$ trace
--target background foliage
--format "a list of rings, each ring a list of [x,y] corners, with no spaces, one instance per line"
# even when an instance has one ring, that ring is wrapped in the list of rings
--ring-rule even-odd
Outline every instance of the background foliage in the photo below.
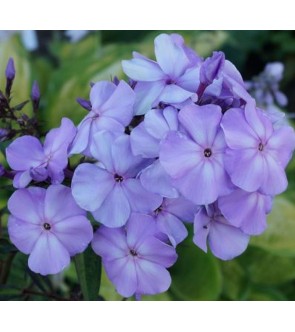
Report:
[[[51,128],[58,126],[62,117],[67,116],[78,124],[86,112],[74,101],[78,96],[87,99],[89,91],[89,83],[99,80],[108,80],[115,76],[122,77],[121,60],[131,58],[131,51],[136,50],[150,57],[153,57],[153,39],[160,31],[104,31],[92,32],[77,43],[70,43],[61,32],[39,31],[38,36],[40,48],[36,51],[30,53],[25,49],[18,34],[0,42],[0,89],[5,86],[5,67],[9,57],[14,56],[17,74],[13,90],[13,98],[15,104],[28,98],[32,84],[35,79],[39,82],[42,96],[41,103],[40,119],[44,133]],[[289,190],[275,200],[273,210],[268,219],[269,226],[264,235],[253,238],[247,251],[241,256],[233,261],[223,262],[209,254],[205,254],[191,242],[192,233],[187,240],[178,247],[179,260],[171,270],[173,283],[168,292],[152,297],[143,297],[147,300],[295,300],[295,159],[288,166]],[[85,270],[77,271],[84,281],[80,286],[73,261],[69,269],[59,275],[48,277],[42,277],[28,270],[26,256],[17,252],[8,240],[6,228],[7,212],[5,205],[10,194],[6,182],[0,178],[0,215],[2,219],[2,226],[0,230],[0,266],[2,270],[0,277],[0,300],[37,300],[88,299],[122,300],[103,272],[98,296],[99,279],[90,281],[88,271],[98,269],[95,260],[92,267],[85,264]],[[295,33],[287,31],[177,31],[183,35],[187,43],[203,56],[207,56],[214,50],[223,50],[228,58],[237,66],[246,80],[262,71],[267,62],[280,61],[285,64],[285,75],[281,89],[288,97],[289,103],[285,110],[292,119],[295,106]],[[0,150],[4,152],[5,144],[0,142]],[[85,257],[76,257],[82,263]],[[3,155],[0,155],[0,162],[4,163]],[[29,104],[25,111],[30,112]],[[91,256],[92,252],[88,250],[87,255]]]

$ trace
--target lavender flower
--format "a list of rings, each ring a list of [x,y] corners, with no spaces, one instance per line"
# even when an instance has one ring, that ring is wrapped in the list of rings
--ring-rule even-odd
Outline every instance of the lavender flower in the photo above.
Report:
[[[166,268],[170,267],[177,260],[177,255],[174,248],[162,242],[155,236],[156,228],[155,222],[151,216],[140,214],[132,214],[126,226],[119,228],[108,228],[103,226],[98,229],[94,236],[92,243],[93,250],[102,257],[102,261],[107,274],[109,278],[115,286],[118,293],[125,297],[129,297],[133,295],[139,296],[147,294],[151,295],[166,291],[169,287],[171,282],[171,278]]]
[[[43,146],[41,142],[35,137],[27,135],[18,138],[10,144],[6,150],[6,155],[8,164],[13,170],[17,171],[13,183],[14,187],[19,188],[26,187],[32,180],[39,181],[45,181],[49,176],[53,184],[61,183],[64,178],[64,169],[66,168],[68,161],[68,148],[72,141],[76,133],[76,129],[71,120],[63,117],[61,127],[53,129],[47,134]]]
[[[272,62],[274,63],[269,63],[265,66],[264,70],[261,74],[256,77],[255,76],[251,82],[247,82],[247,88],[253,96],[260,107],[267,108],[272,105],[277,104],[282,107],[286,106],[288,102],[287,98],[279,89],[279,84],[283,77],[284,67],[283,63],[277,62]]]
[[[228,195],[219,198],[218,203],[220,210],[230,224],[236,227],[241,229],[245,233],[251,235],[258,235],[265,231],[267,226],[266,219],[266,214],[271,211],[272,203],[272,199],[270,196],[264,195],[258,192],[247,192],[240,189],[237,189]]]
[[[178,111],[172,107],[166,107],[164,110],[158,109],[149,110],[146,114],[143,122],[133,129],[130,136],[130,139],[132,151],[135,155],[140,155],[146,158],[158,158],[159,156],[160,145],[162,140],[170,130],[178,130]],[[178,192],[173,185],[170,177],[163,168],[158,159],[157,160],[141,172],[140,179],[143,186],[150,191],[161,195],[165,197],[174,198],[178,197]]]
[[[166,171],[174,180],[173,182],[176,188],[188,199],[199,205],[209,204],[215,201],[219,195],[223,195],[228,193],[230,189],[230,185],[228,177],[225,171],[223,159],[226,146],[223,134],[220,128],[220,123],[222,115],[220,107],[216,105],[199,106],[195,105],[183,108],[179,113],[179,120],[181,124],[186,131],[186,135],[179,132],[170,132],[162,143],[160,153],[160,162]]]
[[[227,220],[223,216],[215,203],[205,207],[200,208],[200,209],[195,216],[194,223],[194,236],[193,240],[195,244],[205,252],[207,252],[207,243],[214,255],[223,260],[229,260],[241,254],[246,250],[249,240],[249,236],[244,233],[239,229],[229,224]]]
[[[104,81],[96,83],[92,86],[90,94],[90,102],[92,106],[92,109],[79,125],[77,134],[71,148],[71,154],[83,153],[84,155],[91,156],[90,147],[94,134],[102,130],[108,130],[114,133],[122,134],[124,132],[125,128],[131,121],[134,114],[133,108],[135,96],[133,91],[128,84],[123,81],[117,86],[111,82]]]
[[[79,206],[86,210],[91,212],[96,220],[109,227],[121,227],[126,223],[132,212],[138,212],[149,213],[156,209],[161,203],[161,197],[144,189],[137,177],[138,173],[150,163],[150,160],[144,159],[138,156],[133,156],[130,147],[130,137],[127,135],[122,135],[117,138],[109,132],[102,131],[94,135],[90,153],[100,162],[95,165],[86,163],[78,166],[74,174],[72,182],[72,191],[75,199]]]
[[[275,130],[274,129],[270,120],[259,109],[255,109],[254,105],[248,104],[244,110],[240,109],[229,109],[223,117],[221,125],[225,135],[225,139],[228,146],[225,157],[225,167],[233,183],[240,188],[247,191],[252,192],[259,190],[264,194],[275,195],[284,191],[287,187],[287,180],[284,168],[290,160],[293,151],[295,147],[295,139],[294,130],[289,126],[285,126]]]
[[[94,235],[90,223],[85,216],[86,212],[79,208],[72,197],[70,188],[60,185],[52,185],[46,190],[42,188],[33,187],[17,190],[10,198],[8,202],[8,208],[11,214],[8,221],[8,228],[10,239],[22,253],[30,254],[28,263],[31,270],[42,275],[53,274],[60,272],[70,263],[70,257],[85,250]]]
[[[160,102],[171,104],[177,104],[186,101],[196,93],[199,83],[199,72],[201,59],[191,50],[184,46],[183,40],[181,36],[174,34],[172,35],[162,34],[155,38],[155,53],[157,62],[151,60],[135,52],[133,53],[134,59],[122,62],[123,70],[129,77],[137,82],[134,90],[136,94],[135,109],[135,114],[144,114],[150,109],[155,106]]]
[[[9,133],[9,130],[4,128],[0,128],[0,142],[1,142],[5,141],[8,137]]]
[[[153,216],[156,222],[156,226],[157,230],[161,233],[166,234],[171,244],[175,247],[187,237],[188,233],[186,228],[183,223],[184,221],[189,223],[193,222],[195,212],[199,209],[199,207],[182,197],[179,197],[174,199],[164,198],[162,204],[153,212]]]

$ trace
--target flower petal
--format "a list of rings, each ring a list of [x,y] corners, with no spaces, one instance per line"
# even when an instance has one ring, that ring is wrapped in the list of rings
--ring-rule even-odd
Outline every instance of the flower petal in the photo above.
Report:
[[[92,87],[90,93],[90,101],[92,105],[92,111],[93,111],[97,114],[101,114],[101,108],[104,103],[109,99],[116,89],[116,85],[115,84],[108,81],[102,81],[95,83]]]
[[[266,168],[264,158],[258,149],[231,150],[227,149],[225,156],[225,167],[233,183],[237,186],[247,191],[252,192],[258,190],[261,186],[266,176]]]
[[[239,228],[247,234],[252,235],[257,235],[262,233],[267,227],[266,218],[267,207],[269,206],[271,201],[271,197],[258,193],[260,192],[249,193],[240,189],[237,189],[230,194],[226,196],[220,197],[218,201],[218,205],[222,213],[227,220],[232,225]]]
[[[141,115],[145,114],[148,110],[152,109],[154,103],[163,90],[165,86],[165,81],[158,81],[156,82],[138,82],[135,87],[134,90],[136,94],[136,98],[134,107],[135,113],[135,115]]]
[[[8,201],[8,208],[11,214],[17,218],[32,224],[40,224],[43,219],[44,221],[44,213],[43,208],[46,190],[42,188],[32,187],[26,189],[20,189],[14,192]]]
[[[172,37],[167,34],[162,34],[155,38],[155,53],[157,61],[164,72],[172,78],[176,78],[183,74],[188,67],[190,66],[190,62],[185,52],[182,47],[175,42]]]
[[[139,155],[145,158],[151,158],[158,157],[159,153],[159,141],[150,135],[147,131],[144,123],[141,123],[131,131],[130,137],[130,141],[132,153],[136,156]]]
[[[94,211],[98,209],[115,186],[115,182],[112,174],[101,168],[95,165],[86,163],[78,166],[74,174],[72,181],[72,194],[75,200],[79,206],[88,211]]]
[[[187,237],[188,233],[186,228],[182,222],[178,218],[171,214],[164,211],[161,211],[156,218],[157,227],[159,231],[167,235],[171,243],[174,247],[181,242]]]
[[[96,254],[100,255],[103,259],[108,260],[112,260],[124,257],[129,254],[129,250],[127,246],[126,240],[126,236],[125,232],[123,228],[108,228],[102,225],[95,233],[92,242],[92,247]]]
[[[210,226],[210,230],[208,238],[208,243],[213,254],[217,257],[223,260],[230,260],[243,253],[246,249],[248,245],[249,241],[249,236],[245,234],[239,229],[232,226],[217,222],[212,221]]]
[[[165,197],[174,198],[178,197],[178,192],[173,186],[171,177],[167,174],[158,159],[153,164],[144,169],[141,173],[140,178],[141,183],[145,189],[153,193],[155,193]]]
[[[131,87],[124,81],[120,81],[120,82],[116,89],[106,102],[102,105],[101,109],[101,113],[105,116],[111,117],[126,127],[130,122],[134,116],[134,112],[133,108],[135,100],[135,94]]]
[[[28,170],[32,167],[39,166],[43,162],[45,158],[42,145],[38,139],[32,136],[25,135],[16,139],[7,147],[6,151],[6,155],[7,161],[10,167],[15,170],[21,171]]]
[[[98,209],[92,212],[95,219],[100,222],[106,226],[111,228],[124,226],[127,221],[130,215],[131,210],[128,200],[124,191],[119,183],[116,183],[113,187]]]
[[[205,208],[203,206],[196,214],[194,220],[194,233],[193,242],[201,249],[205,252],[207,253],[207,239],[209,234],[210,226],[210,218],[209,218]]]
[[[138,286],[137,274],[134,261],[132,257],[129,256],[110,261],[103,259],[103,264],[108,277],[116,287],[116,291],[121,295],[125,297],[129,297],[133,295],[136,291]]]
[[[70,256],[68,252],[65,248],[55,236],[51,233],[45,231],[39,238],[34,247],[29,257],[28,265],[31,270],[42,275],[55,274],[61,272],[64,268],[70,264]]]
[[[123,70],[127,76],[136,81],[141,81],[148,82],[157,81],[162,79],[166,76],[165,75],[158,64],[155,62],[146,58],[142,58],[136,57],[138,58],[134,58],[131,60],[123,60],[122,63]]]
[[[196,92],[200,83],[200,66],[197,66],[187,69],[185,72],[181,77],[177,79],[177,85],[184,89],[185,90],[193,92]]]
[[[192,105],[183,108],[179,113],[179,120],[184,127],[188,132],[193,139],[197,143],[204,148],[210,148],[214,142],[219,125],[222,115],[220,106],[214,105],[206,105],[204,106]]]
[[[139,179],[130,179],[123,181],[122,186],[131,207],[132,211],[135,212],[149,213],[155,210],[162,202],[162,198],[158,195],[148,191],[142,186]]]
[[[92,156],[102,163],[108,171],[113,172],[114,172],[114,168],[112,155],[111,150],[112,150],[112,146],[116,138],[117,137],[110,132],[108,131],[101,131],[93,135],[92,142],[90,149]]]
[[[189,200],[185,199],[184,197],[180,196],[179,198],[173,199],[165,198],[163,204],[163,211],[167,211],[169,213],[175,216],[181,220],[187,222],[193,222],[194,217],[195,213],[199,210],[199,206],[194,204]]]
[[[174,104],[181,103],[185,101],[191,97],[195,93],[186,90],[179,86],[175,84],[171,84],[165,86],[158,98],[158,100],[165,103]]]
[[[160,162],[163,167],[168,174],[174,178],[181,177],[193,168],[200,162],[201,158],[199,153],[200,147],[191,140],[184,135],[177,132],[170,132],[162,142],[160,148]]]
[[[136,261],[136,269],[137,273],[138,285],[136,292],[138,294],[147,294],[151,295],[159,293],[164,292],[170,287],[171,282],[171,278],[169,272],[162,266],[143,259],[141,259]]]
[[[40,225],[27,222],[17,218],[10,214],[8,221],[8,231],[10,240],[22,253],[29,254],[33,249],[35,244],[42,232],[42,229]]]
[[[81,215],[72,216],[56,223],[52,226],[52,231],[57,238],[60,242],[64,246],[71,256],[75,255],[84,251],[87,247],[93,237],[93,232],[92,227],[89,221],[85,216]]]
[[[30,170],[26,170],[28,171],[21,171],[16,173],[13,179],[13,186],[16,188],[24,188],[30,183],[32,179],[31,175]]]
[[[227,111],[223,116],[221,126],[225,135],[225,138],[228,146],[233,149],[254,148],[258,147],[260,141],[257,135],[249,125],[246,121],[243,109],[232,108]]]
[[[86,211],[82,210],[77,204],[72,196],[71,189],[65,186],[61,185],[50,185],[46,191],[45,201],[44,208],[44,212],[46,219],[54,223],[61,221],[70,217],[79,215],[84,216],[86,215]]]

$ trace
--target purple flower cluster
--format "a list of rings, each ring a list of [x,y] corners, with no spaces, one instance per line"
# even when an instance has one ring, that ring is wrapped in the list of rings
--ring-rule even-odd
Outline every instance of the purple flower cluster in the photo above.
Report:
[[[45,274],[59,272],[69,263],[69,257],[83,251],[92,239],[92,249],[100,256],[107,274],[119,293],[125,297],[159,293],[167,290],[172,282],[168,269],[177,259],[176,248],[188,235],[185,223],[194,223],[194,243],[207,253],[207,245],[214,255],[226,261],[241,254],[246,249],[251,235],[259,235],[267,228],[266,215],[270,212],[273,197],[287,188],[285,169],[295,147],[295,135],[291,126],[274,124],[268,113],[256,107],[255,101],[247,91],[241,75],[232,63],[227,60],[222,52],[214,52],[211,57],[203,59],[185,45],[182,36],[162,34],[155,39],[155,61],[135,52],[133,59],[123,61],[123,69],[132,81],[132,87],[123,81],[95,83],[91,88],[89,101],[78,100],[89,112],[76,129],[69,119],[63,119],[61,127],[48,132],[43,145],[34,137],[26,136],[16,139],[7,149],[7,161],[15,172],[14,187],[24,188],[33,180],[53,183],[47,189],[36,188],[20,189],[10,198],[9,207],[11,214],[9,225],[10,238],[22,252],[30,254],[29,265],[32,270]],[[75,168],[70,190],[62,185],[69,155],[83,154],[87,161]],[[89,221],[84,217],[87,210],[100,225],[94,236]]]

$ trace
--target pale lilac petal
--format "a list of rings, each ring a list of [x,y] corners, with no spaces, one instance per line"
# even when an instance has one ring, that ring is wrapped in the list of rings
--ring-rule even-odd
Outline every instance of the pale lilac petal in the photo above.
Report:
[[[147,132],[155,138],[159,140],[163,139],[166,134],[167,134],[169,130],[178,130],[178,110],[172,107],[168,107],[163,110],[157,109],[153,109],[148,112],[145,116],[144,123],[145,129],[146,127]]]
[[[32,178],[30,174],[30,170],[26,171],[21,171],[16,173],[13,179],[13,186],[16,188],[24,188],[31,182]]]
[[[70,264],[70,256],[67,250],[53,234],[46,231],[45,230],[39,238],[34,247],[29,257],[28,264],[31,270],[42,275],[55,274],[61,272],[64,268]]]
[[[179,113],[179,120],[184,127],[188,132],[193,139],[201,146],[205,148],[211,147],[216,135],[222,115],[220,106],[214,105],[207,105],[203,106],[193,105],[183,108]]]
[[[102,225],[95,233],[92,242],[92,247],[96,254],[100,255],[102,257],[107,260],[112,260],[124,257],[129,254],[129,250],[127,246],[126,239],[126,234],[123,228],[116,228],[110,229]]]
[[[135,87],[134,91],[136,94],[136,98],[134,108],[136,116],[137,115],[142,115],[152,108],[154,103],[163,90],[165,86],[165,81],[158,81],[156,82],[138,82]]]
[[[255,132],[260,139],[264,140],[264,141],[269,139],[273,132],[273,128],[272,124],[270,120],[266,115],[262,113],[262,111],[254,107],[254,105],[250,103],[251,104],[246,104],[245,109],[245,116],[247,121],[251,127]]]
[[[44,201],[46,190],[42,188],[32,187],[26,189],[20,189],[14,192],[8,201],[7,205],[10,212],[13,215],[17,218],[33,224],[40,224],[44,217],[43,208],[42,204],[36,204],[36,202],[40,202]]]
[[[196,215],[194,221],[194,233],[193,242],[201,249],[205,252],[207,253],[207,239],[209,234],[210,226],[210,219],[204,208],[201,208]]]
[[[162,91],[159,97],[158,96],[159,101],[166,103],[176,104],[177,103],[181,103],[185,101],[191,97],[195,93],[186,90],[177,85],[173,84],[169,84],[171,85],[166,85],[166,86]]]
[[[127,243],[129,247],[135,250],[137,250],[140,246],[146,239],[146,238],[151,237],[155,234],[156,230],[156,223],[154,219],[154,218],[149,215],[142,214],[136,213],[132,213],[130,217],[126,226],[127,232]]]
[[[222,119],[221,126],[225,135],[225,138],[228,146],[233,149],[254,148],[258,147],[260,141],[257,135],[249,125],[246,121],[243,110],[235,108],[228,110],[224,115]]]
[[[295,147],[295,136],[293,128],[289,126],[285,126],[276,130],[268,141],[267,144],[267,151],[270,149],[273,154],[277,155],[277,158],[280,162],[283,167],[287,165],[290,160],[292,156],[292,153]]]
[[[114,168],[112,154],[111,149],[112,151],[112,146],[116,138],[117,137],[110,132],[106,131],[101,131],[93,135],[92,139],[92,143],[90,147],[90,151],[93,157],[95,158],[103,164],[108,171],[113,172],[114,172]]]
[[[149,261],[163,266],[168,267],[172,266],[175,262],[177,258],[177,255],[174,248],[171,246],[163,242],[156,238],[157,237],[152,236],[147,238],[137,247],[137,251],[140,256]]]
[[[160,148],[160,162],[164,168],[167,173],[174,178],[177,178],[182,176],[195,167],[201,160],[200,153],[199,155],[200,147],[185,136],[177,132],[170,132],[163,141]]]
[[[199,67],[194,67],[187,69],[183,75],[179,78],[177,80],[177,85],[184,89],[188,91],[195,92],[196,92],[200,83],[200,67],[198,66]]]
[[[114,169],[116,173],[122,176],[131,177],[136,176],[138,172],[137,169],[141,169],[140,165],[146,162],[142,157],[138,156],[133,156],[131,149],[130,142],[130,136],[126,135],[122,135],[116,139],[111,147],[112,161],[113,159]]]
[[[144,188],[149,191],[160,195],[165,197],[174,198],[178,197],[178,192],[173,186],[171,177],[167,174],[162,166],[158,160],[151,165],[146,168],[142,171],[140,176],[140,180]]]
[[[242,77],[240,73],[237,69],[233,64],[233,63],[227,60],[225,60],[224,65],[223,71],[224,75],[229,76],[233,79],[239,84],[242,86],[244,86],[244,82]]]
[[[239,189],[237,189],[230,194],[226,196],[220,197],[218,201],[218,205],[222,213],[229,223],[234,226],[239,228],[247,234],[252,235],[256,235],[260,234],[267,228],[266,217],[267,207],[271,204],[271,197],[263,195],[258,192],[249,193]]]
[[[217,222],[212,221],[210,227],[210,232],[208,236],[208,243],[213,254],[217,257],[223,260],[230,260],[243,253],[246,249],[248,245],[249,241],[249,236],[244,233],[239,229],[232,226]]]
[[[44,206],[44,214],[47,220],[49,220],[53,223],[55,223],[71,217],[79,215],[83,216],[86,215],[86,211],[82,210],[76,203],[72,195],[71,189],[65,186],[61,185],[51,185],[46,191]]]
[[[193,222],[194,217],[195,213],[199,210],[199,206],[194,204],[189,200],[185,199],[185,198],[181,196],[175,199],[170,199],[168,198],[164,200],[163,209],[165,211],[177,217],[181,220],[187,222]]]
[[[103,264],[108,277],[116,287],[116,291],[121,295],[125,297],[129,297],[133,295],[136,291],[138,287],[138,282],[137,271],[135,267],[135,264],[132,257],[128,256],[111,261],[103,260]]]
[[[168,237],[171,243],[174,247],[181,242],[187,237],[188,233],[186,228],[183,223],[178,218],[171,214],[164,211],[161,211],[156,218],[157,227],[160,232],[165,233]]]
[[[100,131],[108,131],[112,133],[113,135],[118,136],[124,133],[125,128],[124,125],[115,119],[107,116],[107,113],[103,114],[103,115],[93,118],[91,127],[89,143],[91,146],[92,139],[94,135]]]
[[[114,83],[107,81],[102,81],[94,84],[91,89],[90,94],[90,100],[92,107],[92,111],[93,111],[97,114],[101,114],[101,108],[104,103],[109,99],[116,89],[116,85]]]
[[[145,189],[140,183],[139,179],[129,179],[122,182],[122,187],[128,200],[131,207],[132,211],[136,212],[149,213],[153,211],[161,204],[162,200],[161,196],[150,192]]]
[[[54,224],[53,225],[51,230],[60,242],[64,246],[71,256],[75,255],[84,251],[87,247],[93,237],[93,232],[92,227],[89,221],[85,216],[81,215],[73,216],[67,219],[64,219]]]
[[[281,164],[270,155],[265,155],[265,172],[262,180],[262,184],[260,188],[261,192],[262,192],[268,195],[272,195],[273,196],[281,193],[286,190],[288,185],[288,181],[286,175],[286,174]]]
[[[12,243],[21,251],[26,254],[29,254],[32,250],[42,231],[42,227],[38,224],[34,224],[29,222],[26,222],[20,219],[16,218],[12,215],[10,215],[8,221],[8,229],[9,237]]]
[[[72,181],[72,194],[75,200],[79,206],[86,210],[90,211],[94,211],[98,209],[115,186],[115,182],[112,174],[101,168],[95,165],[91,164],[81,164],[76,168]]]
[[[146,58],[140,58],[138,57],[131,60],[123,60],[122,63],[123,70],[127,76],[136,81],[141,81],[148,82],[157,81],[163,79],[165,76],[159,65],[155,62]]]
[[[120,81],[120,82],[116,89],[107,101],[102,105],[101,110],[101,114],[112,118],[116,120],[123,125],[126,126],[130,123],[134,114],[133,108],[135,100],[135,94],[131,87],[124,81]]]
[[[70,149],[70,154],[77,154],[82,153],[87,147],[89,142],[90,128],[91,130],[92,120],[93,118],[91,112],[82,120],[77,129],[77,133],[74,139]]]
[[[119,183],[116,183],[112,189],[97,210],[93,211],[92,213],[95,219],[100,222],[106,226],[112,228],[124,226],[127,221],[130,215],[131,210],[130,205],[126,196],[125,192]],[[97,185],[101,184],[98,180]]]
[[[130,137],[130,141],[132,153],[136,156],[139,155],[146,158],[151,158],[158,157],[159,153],[159,141],[150,135],[147,131],[145,127],[145,124],[142,122],[136,127],[131,131]]]
[[[227,150],[225,157],[225,166],[228,173],[233,183],[237,186],[247,191],[254,191],[258,190],[261,186],[263,182],[266,175],[266,168],[264,158],[258,149],[246,149],[242,150]]]
[[[137,292],[139,294],[147,294],[151,295],[159,293],[164,292],[170,287],[171,282],[171,278],[169,272],[162,266],[143,259],[136,261],[136,266],[138,283]]]
[[[45,158],[42,145],[38,139],[32,136],[25,135],[16,139],[7,147],[6,151],[6,155],[7,161],[10,167],[15,170],[21,171],[28,170],[32,167],[38,166],[43,162]]]
[[[44,143],[44,151],[47,157],[49,157],[54,160],[55,159],[67,159],[67,150],[70,144],[73,140],[76,134],[77,129],[76,128],[71,120],[67,118],[62,118],[61,125],[59,128],[55,128],[49,131],[49,132],[46,136]]]
[[[176,187],[186,198],[199,205],[205,205],[214,202],[217,198],[221,189],[221,179],[216,177],[215,173],[214,164],[209,161],[205,161],[198,164],[190,171],[182,177],[179,178],[174,181]]]
[[[183,48],[178,45],[174,41],[172,37],[166,34],[161,34],[155,38],[155,53],[157,61],[164,72],[172,78],[176,78],[183,74],[186,69],[190,66],[190,62]]]

